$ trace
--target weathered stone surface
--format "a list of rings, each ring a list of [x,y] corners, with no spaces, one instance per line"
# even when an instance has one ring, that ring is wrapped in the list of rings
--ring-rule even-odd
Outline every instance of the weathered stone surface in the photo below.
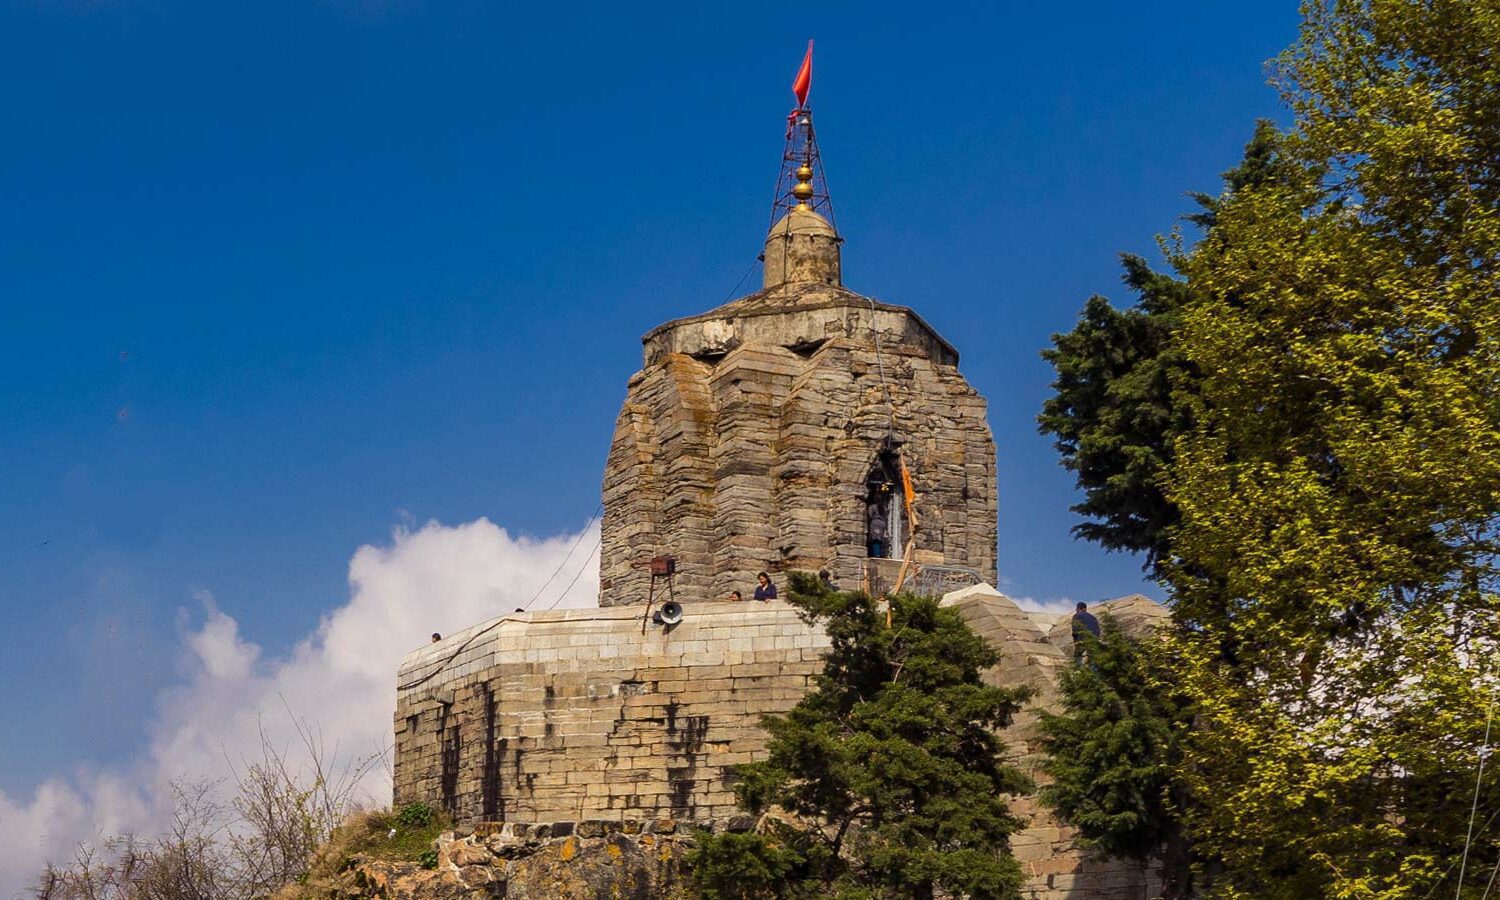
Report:
[[[689,840],[659,835],[626,835],[616,825],[615,831],[597,839],[574,836],[552,839],[517,857],[489,867],[488,881],[480,881],[465,869],[466,885],[483,890],[503,885],[503,893],[492,894],[512,900],[566,900],[591,898],[637,898],[644,899],[689,897],[682,859],[693,843]],[[484,893],[473,893],[468,896],[492,896]]]
[[[578,823],[576,830],[577,836],[581,838],[599,838],[620,830],[620,823],[601,820],[589,820]]]
[[[841,239],[827,219],[806,206],[800,205],[792,209],[772,226],[768,234],[763,255],[763,283],[765,287],[805,282],[839,284],[841,280]]]
[[[439,867],[451,866],[458,868],[487,864],[493,859],[493,855],[483,843],[474,840],[466,839],[447,844],[439,853]]]
[[[1125,633],[1138,636],[1164,624],[1170,616],[1170,611],[1158,603],[1141,594],[1133,594],[1095,604],[1090,604],[1090,609],[1097,615],[1107,615],[1113,618]],[[1047,632],[1047,640],[1071,658],[1073,644],[1070,614],[1057,615]]]
[[[608,836],[590,839],[573,836],[507,844],[502,854],[492,854],[489,849],[500,835],[476,836],[440,843],[438,868],[423,869],[416,863],[398,863],[359,857],[353,859],[335,887],[296,889],[294,896],[328,898],[387,898],[393,900],[477,900],[481,898],[506,898],[510,900],[592,900],[596,898],[685,899],[692,894],[687,888],[683,857],[694,845],[692,838],[663,835],[625,835],[618,827]]]
[[[580,834],[595,821],[668,817],[687,820],[737,814],[732,788],[733,767],[752,761],[763,749],[760,715],[789,709],[806,691],[809,679],[819,671],[827,637],[806,625],[786,603],[693,603],[681,624],[669,631],[649,623],[642,633],[642,607],[511,615],[462,632],[410,654],[401,670],[396,711],[395,801],[440,804],[462,823],[512,819],[503,827],[513,833],[519,821],[579,821]]]
[[[757,819],[752,816],[735,816],[727,820],[724,825],[725,832],[738,833],[749,832],[755,830]]]
[[[485,889],[475,890],[463,882],[456,871],[431,871],[418,869],[412,865],[377,861],[358,864],[353,871],[353,890],[344,896],[388,898],[392,900],[449,900],[453,898],[476,898],[497,896],[494,892]]]
[[[472,828],[487,853],[501,860],[520,860],[575,836],[572,854],[612,836],[691,838],[696,831],[743,827],[732,790],[735,767],[765,757],[761,715],[787,711],[806,691],[828,645],[826,635],[804,623],[786,603],[693,603],[681,624],[669,631],[648,624],[643,634],[640,606],[506,616],[414,651],[402,666],[398,695],[395,780],[396,803],[423,801],[440,806]],[[1056,675],[1071,662],[1071,647],[1056,643],[1057,617],[1023,611],[987,584],[948,594],[943,600],[998,649],[1001,661],[984,675],[993,684],[1033,686],[1040,706],[1054,703]],[[1057,824],[1032,796],[1014,799],[1012,810],[1029,825],[1011,843],[1028,876],[1026,900],[1059,900],[1081,896],[1134,900],[1142,894],[1141,875],[1131,867],[1089,861],[1073,845],[1073,832]],[[1012,761],[1041,781],[1034,704],[1003,735]],[[1129,597],[1099,605],[1137,635],[1162,621],[1166,611],[1145,598]],[[1064,882],[1090,892],[1070,895]],[[450,833],[443,842],[465,840]]]
[[[996,512],[995,446],[986,421],[986,403],[958,373],[958,353],[913,311],[856,294],[835,283],[800,281],[770,287],[708,313],[663,324],[645,337],[645,369],[630,379],[605,469],[600,601],[603,606],[645,603],[649,594],[649,558],[667,554],[677,558],[676,594],[688,603],[723,598],[736,588],[748,596],[762,569],[779,581],[784,571],[827,569],[846,587],[863,583],[867,557],[866,481],[887,438],[899,444],[917,492],[917,563],[972,569],[979,580],[995,582]]]

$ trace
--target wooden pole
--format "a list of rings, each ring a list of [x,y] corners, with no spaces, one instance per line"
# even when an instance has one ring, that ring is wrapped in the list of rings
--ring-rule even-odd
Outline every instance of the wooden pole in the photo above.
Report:
[[[896,582],[891,592],[892,594],[899,593],[905,581],[911,563],[914,548],[912,544],[908,544]]]
[[[651,609],[654,602],[654,592],[656,581],[656,575],[652,573],[648,593],[648,603],[642,619],[641,634],[645,634],[650,618]]]

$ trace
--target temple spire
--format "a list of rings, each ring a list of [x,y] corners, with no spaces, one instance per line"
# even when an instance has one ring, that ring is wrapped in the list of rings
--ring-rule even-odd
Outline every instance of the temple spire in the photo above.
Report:
[[[812,41],[791,88],[798,104],[787,117],[787,130],[770,227],[762,257],[765,288],[801,283],[841,284],[840,238],[833,223],[833,212],[814,129],[812,112],[807,102],[811,84]]]

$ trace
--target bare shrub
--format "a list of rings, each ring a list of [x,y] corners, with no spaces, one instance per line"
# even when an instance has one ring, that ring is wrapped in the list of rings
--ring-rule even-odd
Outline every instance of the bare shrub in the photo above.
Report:
[[[302,745],[304,763],[299,767],[290,762],[287,751],[275,747],[262,730],[260,758],[235,770],[238,789],[233,804],[240,826],[229,839],[238,869],[258,897],[305,875],[311,855],[355,809],[357,784],[378,760],[378,756],[339,766],[336,746],[331,752],[306,723],[293,719]]]
[[[79,844],[71,861],[60,865],[49,863],[36,882],[33,896],[39,900],[253,900],[273,895],[279,887],[305,878],[315,850],[358,808],[357,788],[363,776],[384,759],[384,753],[360,760],[340,761],[336,747],[330,750],[307,724],[293,717],[300,744],[296,751],[275,745],[262,728],[257,759],[228,760],[232,777],[219,781],[173,781],[171,785],[172,819],[162,833],[148,840],[133,834],[115,835],[95,844]]]
[[[244,896],[229,889],[230,867],[222,838],[228,822],[223,805],[216,800],[217,782],[172,783],[173,807],[171,824],[162,835],[148,842],[129,834],[108,838],[99,846],[79,844],[73,861],[62,869],[50,864],[38,881],[36,897],[53,900],[188,900]]]

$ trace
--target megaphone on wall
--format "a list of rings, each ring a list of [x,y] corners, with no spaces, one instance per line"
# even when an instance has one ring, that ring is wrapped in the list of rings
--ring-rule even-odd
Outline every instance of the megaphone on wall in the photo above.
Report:
[[[680,623],[683,618],[683,608],[677,601],[667,601],[652,617],[654,622],[661,625],[671,626]]]

